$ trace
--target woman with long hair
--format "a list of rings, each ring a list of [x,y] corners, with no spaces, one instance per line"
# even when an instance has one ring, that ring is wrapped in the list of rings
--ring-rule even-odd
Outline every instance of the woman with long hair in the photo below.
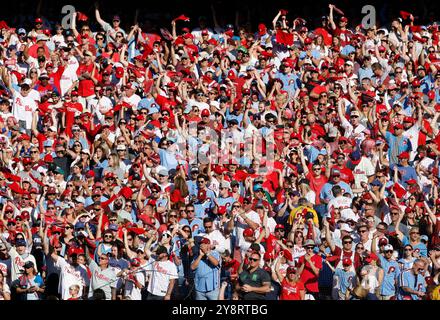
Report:
[[[116,175],[120,181],[124,180],[126,173],[120,166],[121,162],[119,156],[115,153],[111,153],[108,159],[108,167],[103,170],[103,175],[104,175],[109,172],[110,172]]]
[[[305,290],[304,283],[300,280],[300,276],[297,272],[297,269],[293,266],[289,266],[286,271],[286,275],[284,277],[280,272],[280,267],[279,259],[275,266],[275,273],[281,286],[281,291],[280,300],[305,300]]]

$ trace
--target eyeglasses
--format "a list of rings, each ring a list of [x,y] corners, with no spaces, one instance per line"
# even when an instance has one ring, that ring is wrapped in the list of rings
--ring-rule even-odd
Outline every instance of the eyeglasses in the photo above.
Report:
[[[233,205],[232,208],[241,208],[241,206],[237,205]]]
[[[364,247],[357,247],[356,250],[364,250]]]
[[[104,38],[102,37],[97,37],[96,40],[104,40]]]
[[[289,248],[293,248],[295,246],[291,245],[285,245]]]
[[[313,171],[321,171],[321,168],[313,168]]]
[[[188,232],[191,232],[191,230],[187,229],[182,229],[182,231],[190,233]]]
[[[197,183],[204,183],[206,181],[202,180],[198,180]]]
[[[113,238],[113,236],[108,234],[103,236],[105,237],[103,238]]]
[[[413,251],[413,249],[409,248],[405,248],[404,251]]]
[[[177,218],[177,215],[169,215],[170,218]]]
[[[123,38],[123,36],[121,35],[116,35],[116,38]]]
[[[108,257],[104,256],[99,257],[100,260],[108,260]]]
[[[313,250],[314,248],[314,246],[308,246],[304,248],[307,250]]]

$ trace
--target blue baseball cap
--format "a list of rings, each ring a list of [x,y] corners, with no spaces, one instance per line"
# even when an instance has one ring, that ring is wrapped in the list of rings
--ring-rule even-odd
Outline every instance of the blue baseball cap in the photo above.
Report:
[[[15,245],[16,247],[21,246],[26,246],[27,244],[25,240],[23,239],[18,239],[17,241],[16,239]]]
[[[75,225],[75,229],[85,229],[85,224],[81,222],[77,222]]]
[[[156,107],[151,107],[153,108],[150,108],[148,113],[149,115],[151,114],[158,113],[161,111]]]

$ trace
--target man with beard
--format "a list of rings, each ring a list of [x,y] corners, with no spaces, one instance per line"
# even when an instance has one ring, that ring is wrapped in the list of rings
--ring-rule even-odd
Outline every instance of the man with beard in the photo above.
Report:
[[[61,300],[67,300],[70,296],[69,292],[69,288],[73,285],[78,285],[79,289],[78,296],[86,297],[88,292],[90,281],[86,268],[78,263],[78,255],[82,254],[82,250],[78,248],[71,247],[68,251],[68,260],[66,261],[63,257],[59,256],[56,252],[52,246],[50,256],[53,260],[56,266],[60,268],[60,275],[59,286],[58,291],[61,296]]]

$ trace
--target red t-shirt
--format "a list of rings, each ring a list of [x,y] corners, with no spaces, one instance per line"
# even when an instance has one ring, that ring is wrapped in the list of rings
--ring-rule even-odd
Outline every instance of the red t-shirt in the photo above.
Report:
[[[82,97],[86,97],[90,96],[94,94],[94,84],[92,80],[90,79],[85,79],[83,80],[79,80],[78,90],[78,94]],[[92,77],[92,73],[94,66],[92,62],[88,65],[84,64],[80,64],[77,70],[77,75],[80,76],[84,73],[88,72]]]
[[[300,278],[300,279],[304,284],[308,292],[312,292],[315,293],[319,292],[318,283],[318,276],[320,275],[315,275],[313,272],[312,268],[309,263],[305,261],[305,256],[301,256],[298,261],[298,268],[299,268],[304,264],[306,265],[305,266]],[[322,267],[322,258],[318,255],[314,254],[311,258],[311,260],[315,267],[320,270]]]
[[[341,180],[347,183],[347,184],[351,184],[354,183],[354,176],[352,172],[353,171],[349,169],[345,166],[340,166],[342,167],[336,166],[333,167],[337,169],[341,172]]]
[[[269,235],[269,236],[265,238],[266,246],[266,252],[273,253],[274,255],[274,256],[278,254],[280,252],[281,248],[279,244],[277,242],[277,238],[272,234]]]
[[[300,292],[305,290],[304,283],[300,280],[293,284],[288,282],[286,278],[284,278],[281,284],[282,288],[280,298],[280,300],[301,300]]]
[[[75,118],[75,112],[78,111],[82,112],[82,105],[78,102],[75,103],[71,102],[65,102],[64,105],[66,116],[66,124],[65,122],[66,128],[66,132],[70,137],[71,135],[71,127],[73,126]]]
[[[306,177],[310,182],[310,187],[315,193],[317,195],[316,200],[316,204],[320,204],[320,202],[319,195],[321,190],[325,183],[327,183],[328,180],[326,176],[324,175],[322,175],[318,178],[314,176],[313,175],[311,172],[309,172]]]

